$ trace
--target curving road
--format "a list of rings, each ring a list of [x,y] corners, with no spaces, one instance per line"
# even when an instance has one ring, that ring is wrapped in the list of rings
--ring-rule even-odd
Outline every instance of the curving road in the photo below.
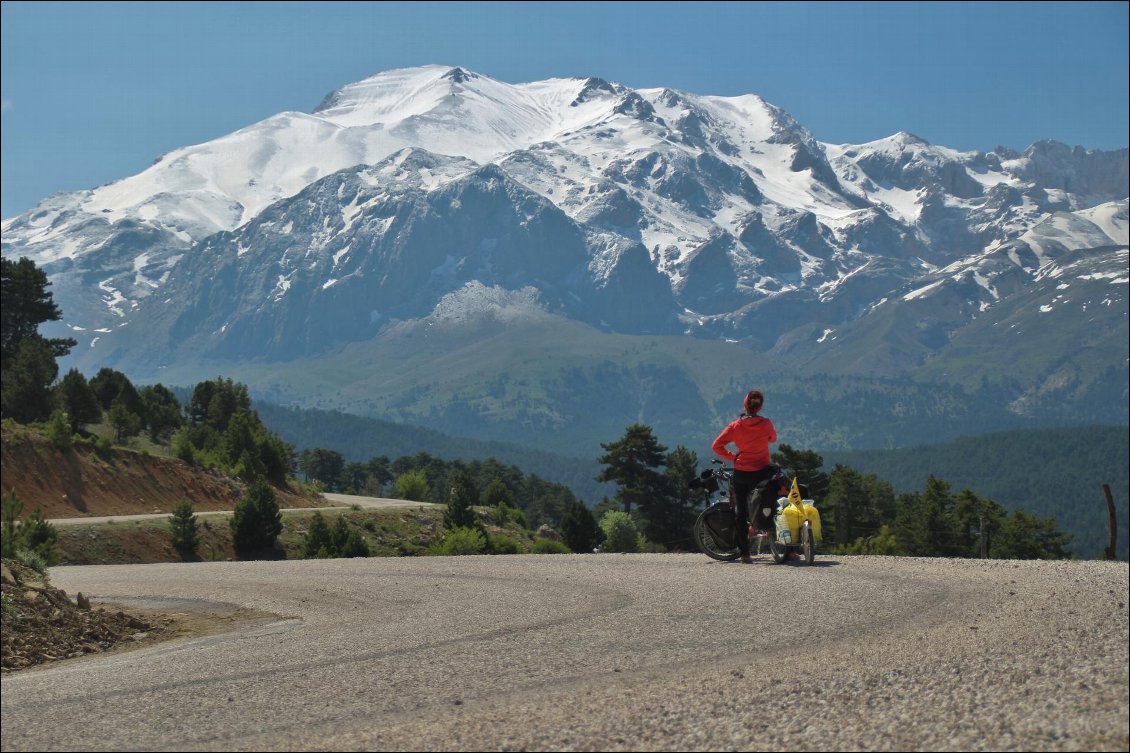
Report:
[[[386,498],[329,493],[320,495],[330,502],[336,503],[336,507],[316,507],[282,508],[283,512],[310,511],[323,511],[356,507],[365,508],[401,508],[405,507],[418,508],[440,506],[435,503]],[[170,518],[171,513],[148,513],[146,514],[99,516],[92,516],[73,518],[55,518],[48,521],[54,525],[60,526],[99,524],[113,521],[124,522],[143,520],[166,519]],[[194,513],[197,518],[215,516],[232,516],[233,510],[221,511],[198,511]]]
[[[124,653],[83,658],[2,677],[2,750],[372,750],[622,749],[1127,750],[1128,738],[1128,569],[1126,563],[972,561],[855,557],[817,559],[817,566],[716,563],[698,555],[525,555],[519,556],[213,563],[55,568],[53,584],[124,605],[178,612],[209,610],[234,620],[225,632],[175,640]]]

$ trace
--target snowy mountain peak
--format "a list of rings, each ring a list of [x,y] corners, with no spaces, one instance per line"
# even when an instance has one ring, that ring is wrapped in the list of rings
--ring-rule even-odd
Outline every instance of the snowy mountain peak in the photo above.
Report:
[[[477,74],[470,74],[461,68],[437,65],[397,69],[382,72],[342,87],[330,93],[314,111],[314,115],[341,125],[370,125],[392,122],[429,111],[439,105],[464,83],[481,77]]]
[[[457,84],[464,83],[473,78],[477,78],[479,74],[469,73],[460,67],[456,67],[451,69],[443,75],[443,78],[451,81]]]
[[[513,84],[454,66],[432,65],[386,71],[336,89],[312,113],[284,112],[209,142],[175,149],[142,173],[94,190],[56,196],[4,224],[4,255],[26,255],[47,266],[59,302],[74,325],[95,331],[129,323],[146,300],[173,301],[178,275],[207,276],[213,255],[229,260],[260,294],[254,317],[274,317],[279,307],[326,305],[326,315],[292,310],[287,321],[322,321],[309,343],[368,336],[383,317],[431,311],[431,296],[476,281],[489,287],[533,286],[546,304],[615,330],[680,331],[756,342],[768,348],[789,330],[817,321],[837,327],[888,300],[931,301],[935,273],[957,263],[966,279],[989,281],[981,314],[1046,261],[1126,239],[1127,151],[1095,152],[1042,141],[1025,152],[963,152],[935,145],[905,131],[864,144],[824,145],[789,113],[755,95],[709,96],[667,88],[635,89],[598,77],[572,77]],[[255,330],[234,310],[208,316],[220,339]],[[349,299],[352,312],[374,306],[355,327],[333,326],[334,307]]]
[[[927,147],[931,145],[927,140],[920,137],[915,134],[905,131],[899,131],[891,137],[892,141],[907,147],[911,146],[918,147]]]
[[[603,96],[609,96],[614,97],[619,96],[626,92],[625,88],[618,84],[614,84],[598,77],[589,77],[582,80],[582,86],[569,106],[575,107]]]

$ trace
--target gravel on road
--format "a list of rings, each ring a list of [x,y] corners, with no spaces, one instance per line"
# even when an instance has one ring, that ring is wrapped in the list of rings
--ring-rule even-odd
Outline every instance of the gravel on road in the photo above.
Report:
[[[1128,745],[1128,568],[1126,563],[989,561],[870,557],[821,557],[814,566],[718,563],[699,555],[521,555],[55,568],[53,583],[128,607],[250,615],[222,633],[180,639],[130,652],[75,660],[2,678],[3,750],[699,750],[1126,750]]]

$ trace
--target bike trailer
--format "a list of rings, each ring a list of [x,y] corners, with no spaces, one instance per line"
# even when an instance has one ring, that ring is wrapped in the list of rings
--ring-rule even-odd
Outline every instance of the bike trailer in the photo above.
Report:
[[[777,540],[783,543],[793,545],[800,542],[800,528],[804,521],[808,520],[811,526],[814,540],[819,543],[822,539],[822,533],[819,513],[813,504],[805,503],[801,509],[792,503],[788,503],[783,505],[777,517]]]

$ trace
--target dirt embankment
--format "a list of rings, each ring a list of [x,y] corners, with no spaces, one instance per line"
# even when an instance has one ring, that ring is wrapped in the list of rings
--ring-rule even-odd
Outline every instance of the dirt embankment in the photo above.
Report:
[[[0,492],[15,492],[23,504],[24,517],[39,507],[47,519],[169,513],[182,501],[192,502],[195,512],[232,510],[247,491],[244,483],[220,473],[191,466],[181,461],[124,449],[96,450],[93,445],[79,442],[66,450],[55,447],[36,431],[5,420],[0,438]],[[211,630],[212,621],[196,623],[155,613],[126,613],[95,608],[80,595],[76,604],[64,592],[51,587],[45,578],[7,559],[3,567],[2,588],[4,593],[3,634],[0,661],[3,673],[47,662]],[[78,536],[97,540],[97,547],[89,543],[79,550],[108,554],[91,562],[170,561],[174,559],[167,531],[120,526],[100,535],[71,526],[59,528],[65,563],[68,542]],[[275,489],[277,501],[282,508],[319,507],[331,504],[319,495],[298,489]],[[231,558],[230,536],[220,536],[207,527],[201,532],[202,553],[215,558]],[[222,534],[227,525],[215,528]]]
[[[76,595],[77,603],[73,603],[65,592],[50,586],[46,577],[6,559],[0,567],[0,585],[4,598],[2,639],[0,643],[0,667],[4,673],[60,659],[109,651],[124,645],[140,645],[175,636],[177,629],[171,619],[162,615],[128,615],[122,612],[95,608],[80,593]]]
[[[0,450],[0,486],[4,495],[14,490],[22,502],[24,515],[40,507],[46,518],[58,518],[156,513],[171,513],[178,503],[189,500],[196,511],[231,510],[247,491],[244,483],[220,473],[191,466],[181,461],[123,449],[98,451],[92,445],[77,443],[66,449],[56,448],[36,433],[5,422]],[[275,489],[280,508],[326,505],[321,497],[295,489]]]

